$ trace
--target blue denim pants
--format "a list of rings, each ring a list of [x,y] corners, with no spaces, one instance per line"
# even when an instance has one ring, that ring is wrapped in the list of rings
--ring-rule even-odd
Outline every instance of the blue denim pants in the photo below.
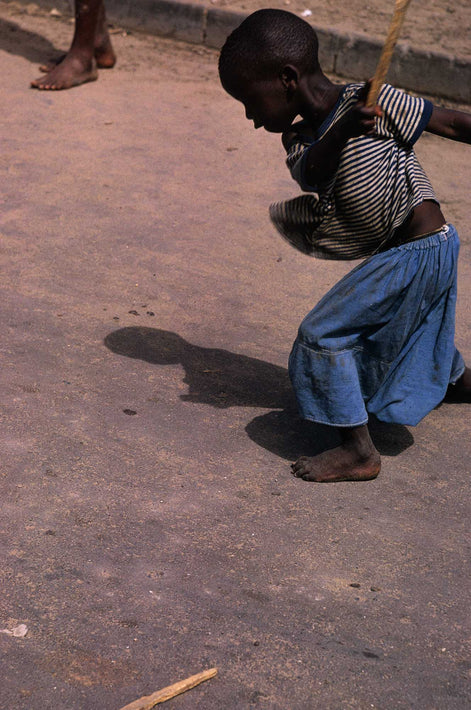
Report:
[[[290,356],[289,372],[301,413],[304,418],[320,423],[340,427],[350,427],[366,424],[369,412],[386,422],[415,425],[444,399],[448,385],[457,381],[465,369],[464,361],[454,344],[455,314],[459,241],[456,231],[450,224],[439,232],[372,256],[355,268],[327,293],[302,322]]]

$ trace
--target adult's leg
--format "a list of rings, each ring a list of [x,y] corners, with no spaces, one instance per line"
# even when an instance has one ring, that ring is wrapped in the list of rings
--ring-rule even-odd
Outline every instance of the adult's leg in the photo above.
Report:
[[[100,9],[94,43],[94,57],[96,62],[97,68],[112,68],[116,62],[116,56],[112,46],[111,39],[108,31],[106,17],[104,2],[100,2]],[[40,71],[46,73],[51,71],[66,58],[67,53],[63,53],[58,57],[47,62],[39,67]]]
[[[94,57],[99,43],[101,55],[101,62],[105,61],[105,56],[110,64],[115,60],[106,26],[105,10],[103,0],[76,0],[75,9],[75,28],[73,40],[69,51],[60,63],[44,76],[32,82],[31,87],[46,90],[57,90],[69,88],[97,79],[97,63]]]
[[[356,427],[338,428],[342,441],[340,446],[313,457],[300,457],[292,466],[293,475],[306,481],[325,482],[356,481],[364,481],[376,478],[381,468],[380,456],[372,441],[366,424]]]
[[[94,51],[94,55],[98,68],[112,68],[116,62],[116,56],[113,49],[107,26],[105,6],[104,2],[101,0],[95,36]]]

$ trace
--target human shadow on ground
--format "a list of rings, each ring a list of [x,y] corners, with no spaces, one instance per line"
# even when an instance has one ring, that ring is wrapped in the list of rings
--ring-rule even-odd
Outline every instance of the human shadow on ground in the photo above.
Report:
[[[52,57],[61,53],[51,42],[44,37],[33,32],[23,29],[16,23],[6,20],[0,20],[0,49],[14,55],[21,56],[33,63],[43,63],[47,61]]]
[[[261,360],[221,349],[209,348],[193,345],[174,332],[141,326],[130,326],[114,331],[105,337],[104,342],[107,348],[120,355],[145,361],[157,365],[181,365],[185,372],[184,381],[188,386],[188,393],[179,397],[184,401],[206,404],[221,409],[236,406],[274,409],[251,420],[246,427],[247,434],[257,444],[283,458],[291,460],[300,455],[313,455],[334,446],[339,442],[334,428],[303,421],[299,416],[286,368]],[[370,431],[375,444],[381,454],[392,456],[399,454],[413,443],[413,437],[405,427],[398,425],[387,425],[374,420],[370,422]]]

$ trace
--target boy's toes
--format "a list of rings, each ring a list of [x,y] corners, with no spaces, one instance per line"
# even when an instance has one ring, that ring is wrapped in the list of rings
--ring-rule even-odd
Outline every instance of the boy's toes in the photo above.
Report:
[[[295,477],[301,477],[307,473],[305,463],[308,459],[308,457],[300,457],[297,461],[292,464],[291,465],[292,472]]]

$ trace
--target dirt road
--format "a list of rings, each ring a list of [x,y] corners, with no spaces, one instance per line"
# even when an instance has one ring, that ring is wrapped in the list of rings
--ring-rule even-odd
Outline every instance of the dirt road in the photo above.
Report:
[[[115,710],[133,699],[214,665],[219,676],[167,704],[168,708],[207,710],[262,708],[273,710],[462,709],[471,703],[469,637],[469,406],[443,404],[415,429],[375,426],[374,438],[383,456],[383,472],[375,483],[315,486],[291,478],[288,462],[324,441],[325,432],[304,427],[296,418],[286,370],[288,352],[301,316],[351,266],[305,259],[279,240],[268,223],[267,204],[295,192],[276,136],[254,131],[217,83],[214,52],[150,38],[114,35],[120,63],[95,83],[62,93],[39,93],[27,88],[41,60],[70,39],[70,26],[39,15],[12,16],[0,2],[3,111],[1,262],[2,560],[1,629],[27,625],[26,637],[0,634],[2,661],[1,707],[18,709]],[[418,148],[450,220],[460,229],[462,241],[457,343],[470,359],[471,224],[468,212],[469,148],[425,135]]]
[[[263,0],[209,0],[211,6],[251,12],[264,7],[276,7],[304,16],[307,20],[318,26],[334,27],[341,31],[362,33],[369,37],[384,41],[394,8],[394,0],[348,0],[348,2],[315,2],[311,0],[271,0],[267,3]],[[413,0],[408,10],[404,26],[401,32],[401,41],[409,43],[412,47],[430,51],[440,51],[460,57],[469,57],[471,53],[471,45],[469,40],[471,29],[471,4],[466,0]],[[204,4],[208,5],[208,0],[200,0]]]

